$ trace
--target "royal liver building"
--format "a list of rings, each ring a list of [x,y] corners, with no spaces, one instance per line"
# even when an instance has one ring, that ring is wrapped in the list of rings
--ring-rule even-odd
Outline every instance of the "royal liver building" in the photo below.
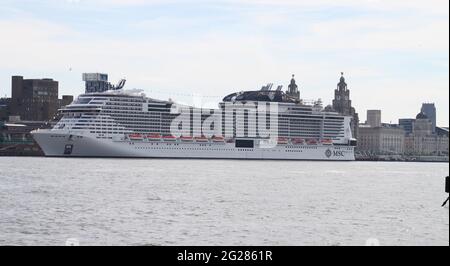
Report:
[[[355,109],[352,105],[352,101],[350,99],[350,92],[348,88],[344,77],[344,73],[341,73],[340,81],[337,85],[337,89],[335,91],[335,97],[332,104],[334,111],[335,111],[345,116],[352,116],[351,124],[352,134],[354,138],[358,139],[359,118],[358,114]]]

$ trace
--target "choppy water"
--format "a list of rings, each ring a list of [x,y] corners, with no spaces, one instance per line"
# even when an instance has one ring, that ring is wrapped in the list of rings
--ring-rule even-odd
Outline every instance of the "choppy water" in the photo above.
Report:
[[[449,209],[439,207],[448,195],[444,193],[444,176],[449,175],[449,165],[434,163],[340,162],[290,162],[268,161],[88,159],[21,158],[0,158],[0,245],[65,245],[67,238],[75,238],[83,245],[364,245],[367,239],[374,238],[382,245],[449,245]]]

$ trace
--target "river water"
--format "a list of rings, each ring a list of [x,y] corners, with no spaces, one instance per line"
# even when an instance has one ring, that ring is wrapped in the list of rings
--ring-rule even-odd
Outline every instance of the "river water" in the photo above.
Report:
[[[68,238],[82,245],[343,245],[377,244],[382,245],[449,245],[449,209],[440,207],[447,195],[444,191],[444,177],[449,174],[449,165],[444,163],[366,162],[294,162],[272,161],[196,160],[98,159],[75,159],[0,157],[0,245],[65,245]]]

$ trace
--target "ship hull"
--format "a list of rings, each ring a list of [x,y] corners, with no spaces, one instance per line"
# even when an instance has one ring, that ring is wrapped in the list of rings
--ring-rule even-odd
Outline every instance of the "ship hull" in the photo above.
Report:
[[[33,137],[42,149],[45,155],[51,157],[90,157],[109,158],[113,157],[124,158],[166,158],[189,159],[240,159],[263,160],[307,160],[330,161],[355,161],[354,147],[348,146],[308,145],[277,145],[261,147],[257,145],[253,148],[237,148],[234,143],[196,143],[152,141],[137,141],[105,139],[99,139],[94,136],[47,130],[41,130],[32,132]]]

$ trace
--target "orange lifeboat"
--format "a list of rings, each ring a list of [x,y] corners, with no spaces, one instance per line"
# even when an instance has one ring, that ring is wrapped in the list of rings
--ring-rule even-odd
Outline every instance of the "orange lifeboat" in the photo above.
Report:
[[[196,137],[195,140],[197,142],[204,143],[209,142],[209,139],[207,137],[203,136],[199,137]]]
[[[320,142],[324,145],[333,145],[333,140],[329,139],[324,139]]]
[[[128,136],[130,140],[138,141],[143,140],[143,136],[140,134],[132,134],[128,135]]]
[[[305,140],[301,138],[294,138],[291,140],[294,145],[298,145],[306,143],[305,142]]]
[[[173,142],[177,140],[178,139],[174,136],[168,135],[169,136],[164,136],[163,139],[164,141],[168,141]]]
[[[309,139],[307,142],[308,145],[317,145],[318,143],[319,142],[315,139]]]
[[[181,141],[186,142],[191,142],[195,139],[191,136],[182,136],[180,137]]]
[[[221,143],[225,142],[225,138],[221,136],[214,136],[212,139],[213,142],[217,143]]]
[[[149,134],[148,136],[147,134],[147,139],[151,141],[157,141],[161,140],[161,135],[159,134]]]
[[[278,144],[283,145],[284,145],[288,144],[289,140],[288,138],[283,137],[279,137],[278,140]]]

